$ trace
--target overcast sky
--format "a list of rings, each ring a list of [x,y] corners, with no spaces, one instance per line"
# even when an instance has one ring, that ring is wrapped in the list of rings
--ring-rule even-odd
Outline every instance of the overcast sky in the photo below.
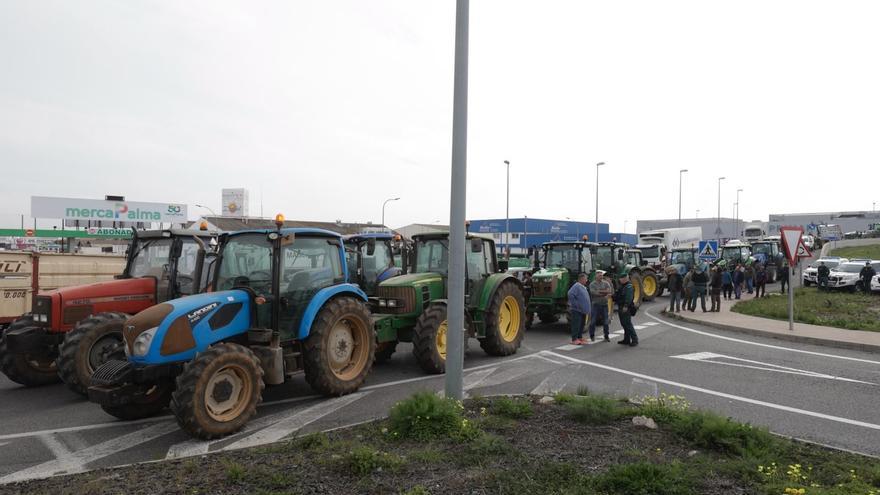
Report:
[[[18,214],[29,214],[31,195],[96,198],[119,193],[131,200],[189,203],[191,217],[203,212],[196,202],[219,211],[221,187],[247,187],[251,192],[251,213],[271,215],[281,210],[288,218],[379,222],[384,198],[402,197],[387,207],[387,224],[448,222],[455,10],[453,0],[345,1],[1,1],[0,9],[0,227],[18,226]],[[675,218],[678,213],[678,170],[685,167],[683,216],[716,216],[718,176],[722,176],[721,215],[731,216],[736,188],[741,188],[742,217],[767,219],[769,213],[870,209],[880,198],[880,66],[878,62],[880,3],[873,1],[551,1],[475,0],[471,1],[468,218],[504,217],[504,159],[511,160],[511,216],[594,219],[596,161],[608,162],[600,171],[600,220],[633,232],[636,219]]]

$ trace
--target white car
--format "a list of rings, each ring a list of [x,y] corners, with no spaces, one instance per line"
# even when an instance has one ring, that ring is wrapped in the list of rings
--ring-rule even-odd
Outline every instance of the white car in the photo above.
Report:
[[[865,265],[864,261],[855,262],[851,261],[850,262],[842,263],[835,269],[831,271],[829,278],[829,288],[840,289],[854,291],[862,289],[862,282],[859,277],[859,273]],[[871,263],[877,271],[880,266],[880,261],[872,260]]]
[[[871,284],[871,291],[874,292],[880,292],[880,275],[877,275],[872,279]]]
[[[817,274],[819,263],[824,263],[832,271],[840,264],[849,261],[847,258],[833,257],[825,257],[818,260],[813,264],[808,265],[803,271],[802,278],[804,287],[807,287],[818,284]]]
[[[814,249],[815,244],[815,240],[813,236],[811,235],[803,235],[803,242],[806,248],[810,250]]]

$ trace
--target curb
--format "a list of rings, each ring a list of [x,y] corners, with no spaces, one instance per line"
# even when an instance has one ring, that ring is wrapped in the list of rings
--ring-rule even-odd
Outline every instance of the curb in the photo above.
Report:
[[[855,342],[848,342],[804,336],[792,333],[790,334],[767,331],[752,328],[729,325],[706,321],[677,314],[668,314],[665,308],[660,315],[667,318],[710,327],[722,330],[779,340],[852,350],[874,353],[880,353],[880,345]]]

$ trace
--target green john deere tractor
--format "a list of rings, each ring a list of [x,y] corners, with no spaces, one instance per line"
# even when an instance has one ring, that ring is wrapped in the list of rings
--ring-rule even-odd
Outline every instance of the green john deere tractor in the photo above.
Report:
[[[532,289],[526,316],[526,326],[530,329],[535,314],[544,323],[553,323],[559,320],[559,316],[568,313],[568,291],[576,281],[579,273],[587,273],[592,281],[595,273],[589,243],[583,242],[572,242],[555,241],[543,243],[542,247],[544,263],[544,267],[532,274]]]
[[[628,249],[626,252],[628,266],[637,267],[641,278],[642,300],[646,301],[650,301],[660,294],[661,291],[660,278],[654,268],[648,265],[647,261],[643,260],[641,251],[636,249]]]
[[[595,269],[611,274],[610,280],[614,286],[615,290],[619,287],[618,274],[622,272],[628,274],[634,289],[634,304],[639,305],[644,298],[642,267],[636,266],[629,263],[627,253],[628,245],[623,243],[605,242],[589,243]],[[656,275],[654,274],[653,282],[655,286],[655,295],[657,282]]]
[[[432,373],[445,373],[447,325],[447,274],[449,257],[448,233],[432,233],[413,236],[412,261],[407,274],[385,280],[379,284],[376,297],[370,298],[378,344],[376,359],[380,361],[389,359],[395,350],[398,342],[412,342],[414,355],[425,372]],[[468,235],[466,253],[466,336],[477,338],[488,355],[503,356],[514,354],[520,346],[525,332],[525,307],[521,283],[512,274],[500,273],[494,240]]]

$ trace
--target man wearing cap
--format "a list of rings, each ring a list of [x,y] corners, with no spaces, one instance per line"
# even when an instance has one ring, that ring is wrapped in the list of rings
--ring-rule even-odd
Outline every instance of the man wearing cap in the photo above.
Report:
[[[634,302],[634,289],[629,280],[628,273],[622,271],[619,275],[620,286],[618,289],[614,298],[618,305],[618,315],[624,331],[624,338],[617,344],[628,345],[633,347],[638,345],[638,339],[631,318],[630,309]]]
[[[817,285],[819,290],[827,290],[830,273],[830,269],[826,266],[824,262],[820,262],[820,265],[817,269],[817,279],[818,283]]]
[[[862,281],[862,288],[865,294],[869,294],[871,291],[871,280],[876,274],[876,272],[872,265],[870,261],[867,261],[865,265],[861,270],[859,275]]]
[[[608,299],[613,293],[613,289],[610,283],[604,279],[604,271],[597,271],[595,280],[589,286],[591,301],[596,301],[596,303],[591,305],[592,307],[591,317],[589,325],[589,335],[591,341],[595,341],[595,329],[597,322],[602,321],[605,342],[610,342],[609,328]]]

